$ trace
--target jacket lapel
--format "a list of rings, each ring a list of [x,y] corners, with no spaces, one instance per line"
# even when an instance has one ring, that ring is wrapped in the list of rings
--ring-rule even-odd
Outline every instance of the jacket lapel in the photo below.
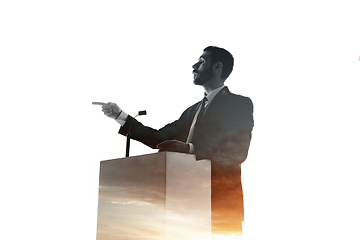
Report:
[[[224,87],[214,98],[206,110],[204,116],[203,115],[204,120],[208,119],[209,118],[214,114],[226,106],[226,102],[230,94],[231,94],[227,87]]]

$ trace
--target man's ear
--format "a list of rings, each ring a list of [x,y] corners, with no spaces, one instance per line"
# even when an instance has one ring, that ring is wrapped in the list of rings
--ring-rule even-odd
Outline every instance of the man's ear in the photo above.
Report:
[[[213,70],[216,71],[220,71],[218,70],[222,69],[223,65],[222,62],[217,62],[217,63],[213,65]]]
[[[216,73],[222,74],[220,73],[222,73],[222,68],[223,66],[222,62],[218,62],[214,64],[213,67],[213,72]]]

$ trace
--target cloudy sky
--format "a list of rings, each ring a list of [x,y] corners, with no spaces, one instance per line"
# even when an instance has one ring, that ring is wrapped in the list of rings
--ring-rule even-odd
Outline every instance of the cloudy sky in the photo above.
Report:
[[[100,181],[99,211],[98,218],[98,239],[106,240],[119,239],[133,240],[142,239],[162,239],[165,235],[169,239],[178,240],[189,239],[208,240],[211,232],[211,213],[210,197],[211,187],[210,164],[208,160],[196,161],[194,156],[176,153],[162,153],[160,154],[148,154],[140,158],[136,156],[126,160],[116,161],[105,161],[101,162]]]
[[[91,105],[92,101],[115,102],[129,114],[134,115],[140,110],[147,110],[148,114],[138,118],[145,124],[157,129],[178,118],[184,109],[202,98],[203,88],[192,85],[192,67],[206,46],[215,45],[228,49],[235,57],[234,71],[226,83],[231,92],[250,97],[254,104],[255,128],[248,158],[242,165],[245,208],[244,237],[248,239],[262,239],[266,236],[275,236],[279,239],[359,239],[359,231],[360,197],[357,191],[360,178],[358,171],[359,104],[358,83],[360,79],[360,36],[359,27],[360,19],[356,0],[326,1],[321,0],[303,1],[121,1],[39,1],[14,0],[0,2],[0,38],[1,170],[1,219],[4,224],[0,234],[8,239],[25,239],[31,237],[39,239],[96,239],[99,172],[100,161],[125,156],[125,138],[117,134],[118,124],[102,114],[100,107]],[[156,152],[132,141],[131,156]]]

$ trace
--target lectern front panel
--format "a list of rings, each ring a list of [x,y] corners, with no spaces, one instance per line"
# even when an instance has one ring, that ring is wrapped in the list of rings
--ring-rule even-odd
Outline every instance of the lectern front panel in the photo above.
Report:
[[[205,240],[209,239],[211,228],[211,216],[210,193],[211,189],[210,162],[206,160],[196,161],[193,155],[166,152],[133,157],[102,161],[100,167],[97,240],[158,240],[169,239],[173,240],[188,239]]]

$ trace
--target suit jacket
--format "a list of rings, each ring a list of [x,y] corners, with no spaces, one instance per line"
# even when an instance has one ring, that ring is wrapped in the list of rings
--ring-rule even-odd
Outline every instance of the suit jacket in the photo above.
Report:
[[[223,231],[223,226],[237,225],[232,228],[239,230],[239,222],[241,227],[241,221],[243,221],[243,202],[241,180],[241,173],[240,164],[246,159],[250,143],[252,129],[254,124],[253,119],[253,105],[250,98],[239,95],[232,94],[226,86],[214,97],[202,119],[200,115],[196,124],[192,140],[195,150],[196,159],[211,159],[212,191],[212,229],[216,232]],[[156,145],[166,140],[178,140],[186,143],[186,141],[194,116],[201,101],[184,110],[179,119],[169,124],[158,130],[145,126],[130,116],[128,118],[124,126],[120,128],[119,133],[123,135],[129,133],[132,139],[142,142],[152,148],[156,148]],[[224,208],[224,202],[226,202],[227,209]]]
[[[196,124],[192,141],[195,148],[195,154],[197,159],[209,159],[217,162],[222,165],[231,166],[237,166],[246,159],[251,139],[251,132],[254,124],[253,119],[253,105],[250,98],[230,93],[227,87],[224,87],[215,97],[209,106],[203,118],[198,120]],[[129,133],[132,139],[139,141],[152,148],[156,148],[156,145],[166,140],[171,140],[175,139],[184,142],[186,141],[193,119],[200,102],[198,102],[185,110],[179,119],[157,130],[143,125],[135,119],[129,116],[124,126],[120,128],[119,133],[123,135]]]

